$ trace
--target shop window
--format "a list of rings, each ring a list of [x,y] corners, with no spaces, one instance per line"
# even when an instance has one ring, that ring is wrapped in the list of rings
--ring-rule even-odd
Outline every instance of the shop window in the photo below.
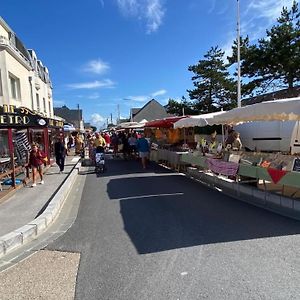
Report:
[[[0,68],[0,96],[3,96],[3,92],[2,83],[1,70]]]
[[[46,115],[47,112],[46,101],[44,97],[43,100],[43,104],[44,112]]]
[[[0,132],[0,157],[9,157],[9,153],[8,140],[8,130],[6,129],[1,129]]]
[[[36,94],[36,99],[37,107],[37,111],[40,112],[40,105],[39,94]]]
[[[11,91],[11,95],[12,99],[19,100],[21,99],[20,85],[20,81],[19,78],[16,77],[10,73],[9,74],[10,85]]]

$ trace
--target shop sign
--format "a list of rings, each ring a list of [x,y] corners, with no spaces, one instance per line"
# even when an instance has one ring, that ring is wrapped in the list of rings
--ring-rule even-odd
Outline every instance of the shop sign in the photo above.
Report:
[[[47,118],[42,114],[24,107],[18,107],[18,108],[12,105],[2,105],[4,106],[0,106],[0,127],[25,127],[44,126],[48,123],[46,122]]]

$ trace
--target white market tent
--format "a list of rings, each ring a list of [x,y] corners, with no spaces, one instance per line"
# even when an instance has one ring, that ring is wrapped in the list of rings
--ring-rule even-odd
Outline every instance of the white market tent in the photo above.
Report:
[[[185,118],[183,118],[174,123],[174,128],[184,128],[193,127],[197,126],[202,127],[209,125],[210,125],[210,120],[216,116],[222,115],[227,112],[221,111],[219,112],[217,112],[199,115],[193,116],[189,116]]]
[[[143,128],[145,124],[148,121],[146,120],[145,119],[140,122],[125,122],[118,124],[117,128],[128,129],[134,129]]]
[[[214,116],[213,118],[207,119],[208,125],[221,124],[231,124],[235,125],[241,123],[257,121],[300,121],[300,97],[296,98],[293,98],[277,100],[263,102],[250,105],[239,108],[235,108],[222,114]]]

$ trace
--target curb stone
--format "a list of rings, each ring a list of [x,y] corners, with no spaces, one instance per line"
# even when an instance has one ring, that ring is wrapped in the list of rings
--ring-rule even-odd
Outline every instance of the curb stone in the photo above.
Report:
[[[41,234],[45,229],[51,225],[58,215],[74,183],[81,168],[81,163],[79,160],[60,188],[51,200],[49,204],[46,208],[44,212],[37,218],[25,225],[5,235],[0,237],[0,258],[4,256],[12,251],[24,245]]]

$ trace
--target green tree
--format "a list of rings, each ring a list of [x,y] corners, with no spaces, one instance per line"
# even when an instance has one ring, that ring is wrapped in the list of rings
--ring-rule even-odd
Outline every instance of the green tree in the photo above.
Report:
[[[257,45],[249,45],[249,39],[242,40],[241,52],[242,62],[241,66],[242,76],[248,78],[249,82],[245,85],[245,89],[248,93],[254,91],[265,92],[273,88],[287,88],[292,89],[300,80],[300,16],[298,4],[295,0],[290,10],[285,7],[282,8],[281,16],[277,19],[277,23],[271,29],[266,31],[266,37],[259,40]],[[231,63],[236,62],[236,42],[233,46],[233,55],[229,60]]]
[[[197,114],[197,113],[193,107],[193,104],[187,100],[183,95],[181,99],[181,100],[178,101],[173,99],[169,99],[167,106],[166,104],[166,109],[169,114],[173,114],[174,115],[179,116],[183,115],[183,113],[186,115],[193,115]]]
[[[200,113],[206,113],[215,111],[221,108],[227,109],[235,106],[236,102],[235,82],[230,76],[224,61],[224,52],[218,47],[213,47],[204,55],[204,59],[199,61],[197,65],[189,66],[188,70],[195,74],[192,79],[195,89],[188,91],[190,97],[194,102],[194,106],[198,111]]]

